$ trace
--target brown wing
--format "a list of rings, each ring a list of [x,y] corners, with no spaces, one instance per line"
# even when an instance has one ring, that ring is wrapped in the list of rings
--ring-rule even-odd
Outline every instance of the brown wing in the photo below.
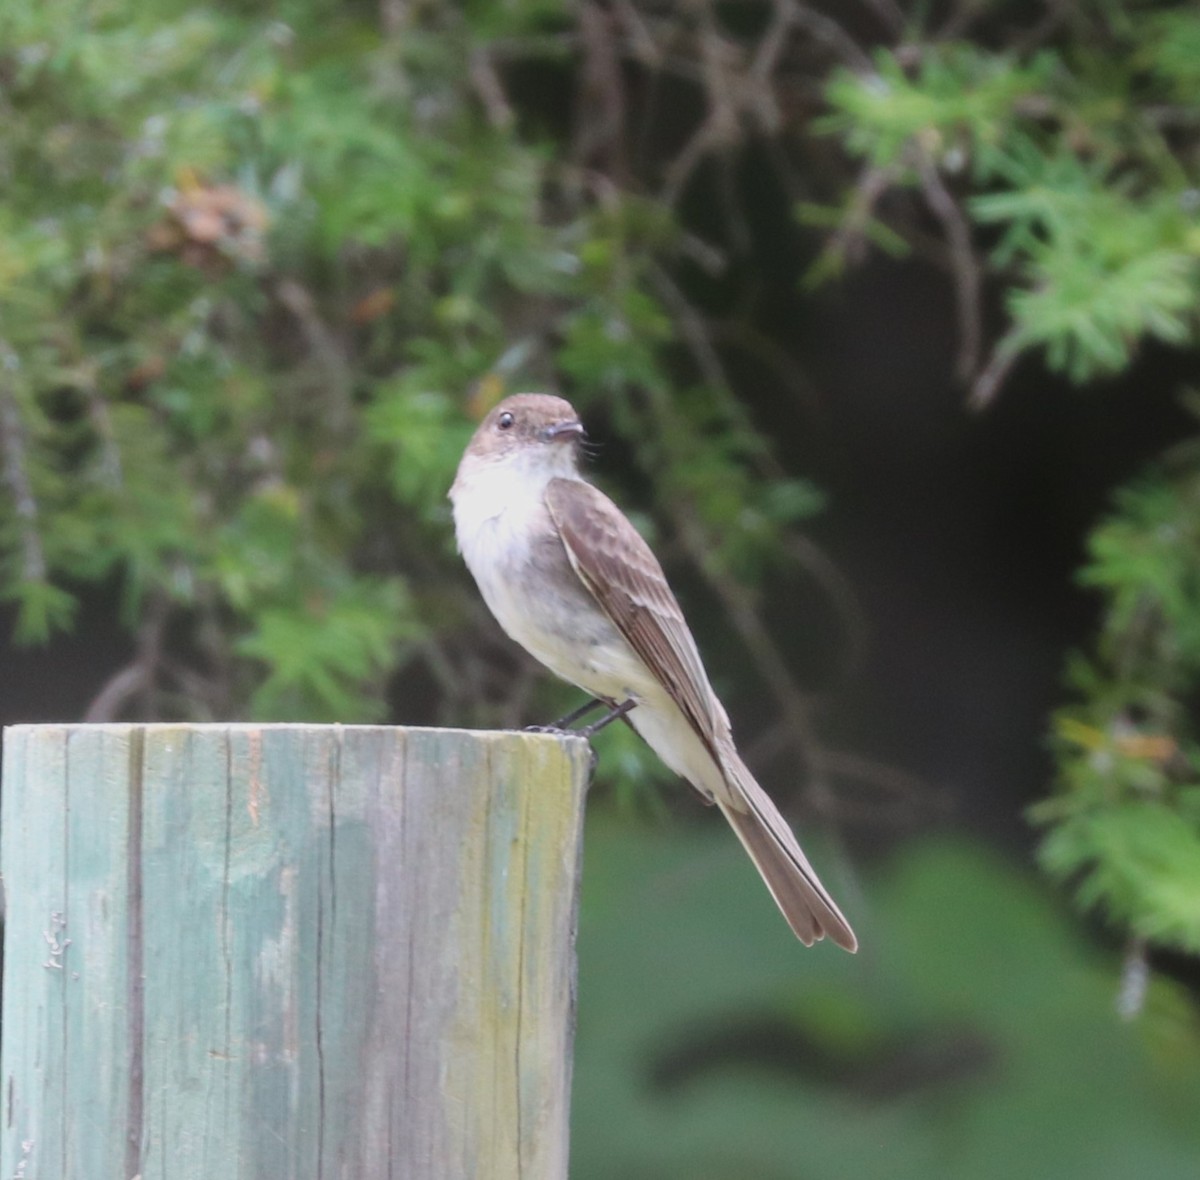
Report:
[[[601,491],[579,480],[553,479],[547,487],[546,504],[559,531],[573,569],[625,639],[661,681],[709,749],[731,788],[731,796],[718,802],[795,933],[808,945],[827,934],[849,951],[857,949],[854,934],[814,872],[782,817],[733,750],[722,712],[713,695],[694,642],[660,566],[649,547],[615,505]]]
[[[546,492],[546,504],[558,528],[573,568],[618,630],[644,662],[650,667],[717,758],[717,735],[712,692],[697,649],[678,604],[651,549],[612,501],[596,488],[582,480],[551,479]]]

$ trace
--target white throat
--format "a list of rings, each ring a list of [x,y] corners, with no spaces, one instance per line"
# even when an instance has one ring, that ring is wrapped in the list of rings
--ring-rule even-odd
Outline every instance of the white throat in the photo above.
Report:
[[[488,557],[500,548],[511,554],[523,548],[538,517],[545,514],[544,495],[547,485],[554,478],[580,479],[573,446],[560,444],[547,446],[534,444],[499,455],[480,455],[469,452],[463,458],[449,496],[452,501],[458,547],[478,581],[481,567],[490,567]]]

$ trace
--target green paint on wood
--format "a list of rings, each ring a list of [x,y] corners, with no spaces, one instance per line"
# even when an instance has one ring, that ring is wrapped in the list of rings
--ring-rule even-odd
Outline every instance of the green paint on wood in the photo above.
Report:
[[[16,726],[5,733],[0,859],[7,899],[1,1076],[4,1081],[1,1180],[351,1180],[498,1177],[563,1180],[566,1164],[579,838],[587,764],[585,743],[542,736],[352,726]]]

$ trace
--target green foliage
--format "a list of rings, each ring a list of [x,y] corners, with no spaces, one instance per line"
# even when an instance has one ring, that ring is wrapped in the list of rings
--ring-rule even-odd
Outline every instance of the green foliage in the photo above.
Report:
[[[361,578],[336,593],[325,596],[307,593],[302,603],[262,609],[255,630],[237,645],[241,654],[262,661],[271,670],[256,690],[251,704],[256,713],[292,720],[336,720],[355,712],[366,720],[381,720],[387,715],[381,680],[393,667],[388,648],[396,641],[397,621],[405,615],[400,584],[395,581],[371,582]],[[364,717],[359,695],[363,685],[374,686],[371,710]],[[319,702],[326,712],[314,718],[314,702]]]
[[[1200,244],[1181,189],[1174,187],[1138,193],[1135,180],[1124,183],[1112,167],[1090,163],[1074,154],[1042,154],[1026,149],[999,163],[997,172],[1012,188],[971,202],[977,221],[1004,227],[995,258],[1018,265],[1028,282],[1009,293],[1008,306],[1014,322],[1001,347],[1014,352],[1037,346],[1044,348],[1048,364],[1081,383],[1099,372],[1117,372],[1127,364],[1135,343],[1144,335],[1177,345],[1189,342],[1195,333],[1195,305],[1200,286]]]
[[[1093,532],[1081,581],[1102,593],[1106,612],[1093,659],[1076,661],[1071,679],[1078,702],[1060,712],[1054,726],[1060,790],[1033,810],[1035,818],[1050,827],[1042,847],[1042,862],[1055,875],[1075,882],[1081,904],[1101,907],[1113,920],[1141,938],[1200,954],[1200,746],[1188,703],[1200,687],[1200,468],[1195,446],[1180,450],[1172,464],[1119,494],[1115,514]]]
[[[1085,906],[1102,906],[1109,914],[1147,940],[1197,953],[1200,949],[1200,908],[1196,900],[1200,890],[1200,821],[1196,806],[1198,788],[1164,800],[1105,804],[1090,808],[1079,808],[1068,821],[1057,824],[1045,840],[1041,853],[1044,866],[1058,876],[1079,878],[1078,898]],[[1107,775],[1109,788],[1115,776]]]
[[[864,162],[864,173],[837,220],[838,232],[881,240],[873,194],[894,185],[916,192],[941,227],[958,287],[960,317],[983,331],[976,281],[987,271],[997,280],[1011,323],[984,364],[965,337],[959,371],[971,381],[976,406],[989,400],[1016,358],[1034,351],[1077,384],[1126,370],[1143,340],[1194,348],[1200,341],[1200,232],[1196,217],[1200,177],[1200,12],[1190,6],[1114,2],[1072,7],[1065,36],[1002,38],[995,47],[929,39],[876,53],[874,69],[836,72],[825,89],[831,111],[821,125]],[[1200,470],[1194,449],[1163,471],[1120,494],[1115,515],[1093,533],[1081,580],[1104,597],[1104,623],[1091,659],[1075,661],[1070,678],[1075,701],[1054,720],[1059,790],[1032,813],[1048,830],[1041,849],[1044,867],[1075,886],[1081,904],[1102,910],[1133,937],[1200,953],[1200,747],[1189,707],[1200,685]],[[839,269],[839,258],[824,257],[812,275],[825,278]],[[808,205],[797,214],[812,224],[821,214]]]
[[[814,78],[828,101],[817,131],[839,138],[861,173],[845,197],[797,203],[803,222],[901,254],[940,227],[955,276],[987,274],[1011,321],[994,348],[1002,363],[1033,352],[1080,383],[1127,367],[1142,340],[1194,346],[1200,290],[1200,16],[1189,6],[1118,1],[1049,7],[1044,37],[996,27],[974,45],[925,35],[920,5],[900,45],[841,55],[855,70],[833,68],[839,6],[714,5],[569,5],[563,0],[478,0],[467,5],[47,0],[0,5],[0,585],[22,642],[73,627],[79,587],[115,585],[155,691],[120,708],[204,718],[382,719],[396,675],[407,672],[438,722],[523,723],[568,711],[578,698],[534,679],[487,618],[455,555],[445,493],[472,425],[500,396],[520,388],[565,388],[633,470],[643,511],[632,513],[670,567],[690,562],[738,630],[738,656],[777,687],[789,670],[755,653],[754,589],[785,561],[790,530],[821,507],[819,491],[783,469],[735,386],[795,363],[788,323],[760,351],[728,345],[762,295],[737,245],[738,146],[751,139],[785,162],[809,133]],[[666,770],[623,725],[597,739],[624,825],[601,810],[588,824],[573,1175],[794,1177],[801,1167],[829,1177],[1192,1176],[1200,1031],[1182,993],[1156,979],[1136,1031],[1112,1020],[1111,963],[1092,961],[1042,897],[975,848],[936,846],[900,853],[872,914],[833,880],[864,940],[860,959],[796,947],[728,832],[653,833],[628,821],[663,809],[654,788]],[[1058,792],[1039,807],[1045,866],[1125,932],[1200,953],[1200,744],[1193,719],[1200,641],[1200,461],[1186,453],[1127,492],[1094,538],[1084,580],[1104,597],[1105,623],[1094,651],[1072,670],[1073,702],[1055,721]],[[649,116],[637,94],[683,95],[664,128],[611,126]],[[719,187],[677,165],[690,155],[732,183],[700,218],[688,213]],[[1009,21],[1004,5],[956,5],[954,19]],[[672,163],[646,159],[706,118]],[[574,86],[572,128],[546,109]],[[719,289],[710,315],[687,281]],[[808,157],[840,170],[827,141]],[[839,272],[826,257],[809,278]],[[1028,1155],[1013,1162],[1015,1126]]]
[[[656,482],[664,459],[695,468],[663,493],[725,560],[749,571],[777,530],[815,505],[805,484],[755,478],[766,449],[743,423],[731,443],[722,426],[736,417],[731,390],[720,382],[695,396],[709,408],[697,425],[675,406],[674,324],[652,287],[652,269],[675,249],[678,233],[666,209],[635,197],[582,203],[560,158],[479,102],[476,69],[491,42],[556,35],[571,16],[560,2],[428,7],[390,36],[370,11],[299,0],[270,17],[236,4],[193,9],[165,0],[135,5],[52,2],[0,14],[0,68],[7,104],[0,125],[0,443],[0,594],[18,606],[16,637],[34,642],[72,624],[74,601],[66,588],[108,579],[121,585],[131,627],[151,614],[187,656],[188,710],[202,716],[378,718],[388,679],[413,658],[426,658],[439,677],[446,717],[478,716],[488,650],[455,638],[478,613],[461,596],[445,494],[474,419],[511,388],[569,383],[580,403],[604,399]],[[671,456],[640,444],[650,426],[642,394],[677,426]]]
[[[1200,1087],[1200,1027],[1185,991],[1167,980],[1152,981],[1141,1021],[1124,1027],[1114,1017],[1113,963],[1081,944],[1078,933],[1029,878],[970,842],[934,841],[907,845],[870,885],[871,909],[839,887],[865,948],[854,959],[822,944],[810,951],[779,937],[782,924],[755,875],[717,822],[689,834],[679,824],[635,828],[596,811],[589,815],[580,938],[580,1008],[574,1096],[572,1176],[584,1180],[621,1176],[722,1180],[805,1175],[862,1180],[952,1175],[963,1180],[999,1180],[1026,1174],[1076,1180],[1121,1180],[1135,1173],[1182,1180],[1193,1175],[1200,1139],[1193,1112]]]
[[[700,257],[707,275],[731,261],[684,230],[679,202],[591,161],[584,144],[539,140],[492,71],[520,52],[569,72],[588,39],[578,11],[560,0],[412,6],[382,22],[376,9],[295,0],[268,15],[247,6],[49,2],[0,11],[0,598],[15,606],[15,637],[34,642],[73,625],[78,587],[104,582],[121,588],[125,622],[160,663],[150,675],[184,690],[153,699],[185,715],[376,719],[401,669],[435,680],[441,720],[495,720],[513,679],[453,550],[445,492],[474,420],[514,388],[563,387],[619,441],[644,483],[643,524],[668,563],[689,561],[733,617],[753,616],[756,587],[786,559],[788,532],[821,506],[817,490],[786,472],[736,393],[717,334],[679,277]],[[941,41],[921,34],[827,75],[821,133],[838,136],[864,171],[845,202],[797,206],[802,220],[900,252],[929,228],[895,223],[879,199],[890,186],[921,197],[944,232],[958,279],[988,270],[1012,321],[994,347],[998,368],[1033,350],[1077,382],[1126,368],[1142,340],[1197,343],[1200,15],[1179,6],[1114,2],[1073,8],[1062,36]],[[1073,675],[1075,702],[1056,722],[1061,790],[1042,807],[1045,864],[1137,935],[1196,950],[1197,737],[1187,714],[1200,662],[1197,463],[1189,456],[1123,495],[1113,520],[1096,532],[1084,580],[1106,598],[1106,623],[1094,653]],[[771,61],[732,20],[720,29],[756,65],[710,100],[750,96],[713,143],[755,122],[782,139],[797,133],[759,67]],[[606,771],[625,784],[650,782],[656,765],[622,728],[607,736]],[[677,28],[681,45],[712,49],[689,16]],[[955,239],[956,216],[976,240]]]
[[[997,356],[1007,363],[1027,350],[1041,350],[1049,366],[1080,383],[1125,368],[1143,338],[1179,344],[1196,342],[1200,293],[1200,233],[1196,226],[1197,159],[1194,129],[1200,122],[1200,93],[1194,84],[1200,17],[1194,10],[1135,12],[1133,6],[1112,5],[1080,17],[1078,35],[1061,48],[1022,53],[950,42],[923,45],[915,66],[892,53],[879,53],[874,74],[840,72],[826,90],[832,110],[822,127],[841,136],[848,149],[906,186],[922,189],[935,208],[946,199],[931,193],[927,170],[936,168],[967,193],[966,211],[979,226],[999,232],[989,260],[993,271],[1006,280],[1006,304],[1012,324],[997,346]],[[807,206],[800,215],[811,222],[814,210]]]
[[[910,72],[894,53],[879,51],[875,58],[876,73],[866,76],[841,70],[832,77],[825,95],[833,111],[816,128],[838,134],[850,151],[879,167],[911,166],[913,146],[938,154],[958,148],[983,180],[995,165],[998,150],[1013,136],[1020,122],[1019,107],[1050,84],[1058,66],[1052,54],[1040,53],[1024,64],[1008,52],[991,52],[975,46],[951,43],[927,48],[916,71]]]

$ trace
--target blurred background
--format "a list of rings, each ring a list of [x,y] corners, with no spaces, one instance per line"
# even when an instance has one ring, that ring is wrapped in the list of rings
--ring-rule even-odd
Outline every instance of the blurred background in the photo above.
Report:
[[[192,4],[168,0],[16,0],[0,13],[0,721],[293,719],[489,727],[545,722],[578,704],[498,632],[455,553],[446,492],[473,424],[507,392],[554,389],[577,403],[593,440],[592,476],[629,510],[667,566],[749,763],[789,817],[861,939],[858,956],[795,943],[730,834],[619,725],[598,736],[583,885],[572,1176],[594,1178],[1194,1177],[1200,1168],[1200,800],[1196,722],[1200,665],[1200,320],[1200,14],[1190,6],[1139,1],[800,0],[305,0]]]

